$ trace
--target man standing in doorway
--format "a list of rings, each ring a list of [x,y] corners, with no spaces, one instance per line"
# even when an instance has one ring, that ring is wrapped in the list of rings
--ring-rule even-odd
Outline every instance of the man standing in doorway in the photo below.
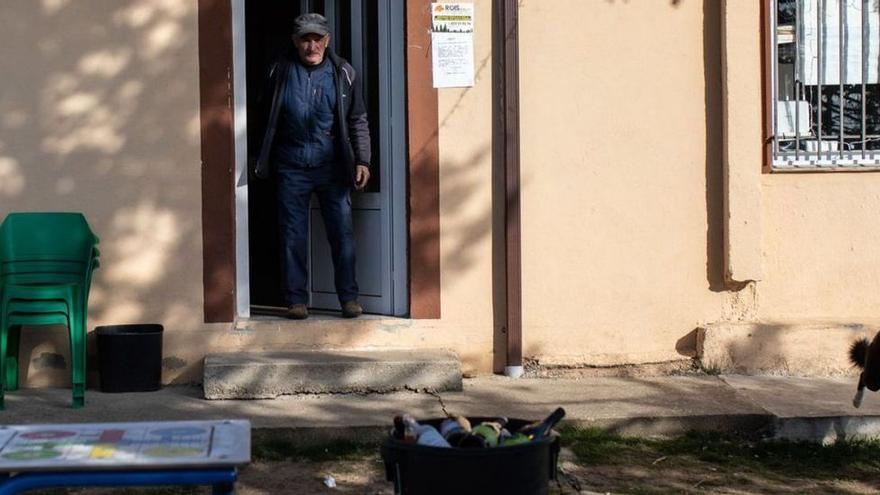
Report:
[[[292,37],[293,49],[271,68],[266,96],[271,97],[266,129],[254,172],[257,177],[268,178],[273,171],[277,176],[283,295],[287,304],[287,316],[294,319],[308,318],[307,261],[309,203],[313,192],[318,197],[331,250],[335,274],[335,285],[344,317],[353,318],[362,314],[355,274],[355,246],[350,195],[351,189],[362,190],[370,179],[370,137],[365,106],[354,68],[328,48],[331,33],[326,19],[315,12],[298,16],[294,21]]]

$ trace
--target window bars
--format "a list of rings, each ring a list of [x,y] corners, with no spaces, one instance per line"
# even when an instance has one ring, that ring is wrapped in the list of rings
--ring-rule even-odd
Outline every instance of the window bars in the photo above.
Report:
[[[880,0],[767,0],[769,4],[771,39],[772,104],[770,110],[772,121],[772,166],[774,170],[846,168],[880,168],[880,75]]]

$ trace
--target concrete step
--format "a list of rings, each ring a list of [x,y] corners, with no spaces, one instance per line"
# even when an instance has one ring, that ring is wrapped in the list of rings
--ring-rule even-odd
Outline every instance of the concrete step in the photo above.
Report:
[[[849,322],[814,321],[760,322],[734,322],[716,323],[697,330],[697,356],[705,370],[725,374],[827,377],[853,376],[858,374],[858,370],[849,363],[848,350],[852,342],[860,338],[872,339],[880,327],[880,320],[860,320]]]
[[[381,393],[407,389],[412,390],[458,391],[462,389],[462,377],[460,361],[453,352],[442,350],[384,350],[380,351],[324,351],[266,352],[211,354],[205,358],[203,388],[206,399],[257,399],[274,398],[282,395],[328,393]]]

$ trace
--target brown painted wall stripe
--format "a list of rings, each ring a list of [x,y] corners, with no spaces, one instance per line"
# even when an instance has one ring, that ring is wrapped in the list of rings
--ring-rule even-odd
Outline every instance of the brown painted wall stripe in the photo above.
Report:
[[[227,0],[198,0],[200,86],[200,106],[202,185],[202,225],[203,259],[204,315],[205,322],[229,322],[234,320],[235,296],[235,235],[234,212],[234,145],[232,103],[232,31],[231,2]]]
[[[407,12],[407,79],[408,101],[409,186],[408,190],[409,214],[410,316],[416,319],[441,318],[440,292],[440,273],[439,146],[438,95],[432,82],[430,25],[431,21],[430,0],[410,0],[406,2]]]

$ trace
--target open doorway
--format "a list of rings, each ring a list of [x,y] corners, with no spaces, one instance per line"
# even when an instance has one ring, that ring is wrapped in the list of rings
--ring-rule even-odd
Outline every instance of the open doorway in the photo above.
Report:
[[[406,204],[406,146],[404,40],[405,0],[302,0],[290,2],[245,2],[245,37],[247,68],[248,156],[257,155],[262,135],[262,123],[258,122],[256,108],[269,67],[290,45],[289,35],[293,19],[302,12],[318,12],[325,15],[333,28],[330,47],[350,62],[358,73],[369,115],[373,153],[370,184],[366,191],[353,193],[352,199],[357,247],[357,275],[361,293],[360,301],[368,313],[398,316],[408,315]],[[275,181],[250,180],[247,187],[248,223],[249,294],[252,312],[270,312],[285,305],[281,295]],[[337,310],[339,306],[334,287],[332,262],[317,202],[313,201],[310,216],[310,306],[315,309]]]

